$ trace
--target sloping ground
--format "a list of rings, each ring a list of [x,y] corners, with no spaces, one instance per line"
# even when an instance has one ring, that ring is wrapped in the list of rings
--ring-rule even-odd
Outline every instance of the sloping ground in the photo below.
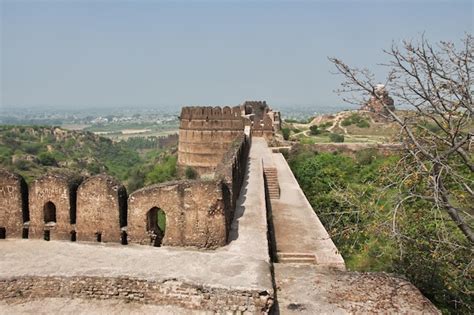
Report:
[[[277,291],[279,314],[442,314],[419,291],[416,287],[407,281],[384,273],[329,272],[312,265],[280,264],[275,264],[275,279]]]
[[[0,297],[2,312],[12,313],[31,309],[35,306],[52,311],[67,305],[61,313],[75,313],[74,305],[90,299],[107,313],[113,312],[115,306],[123,302],[132,302],[139,308],[142,303],[153,305],[171,305],[190,310],[219,312],[234,311],[257,313],[267,313],[273,302],[273,288],[268,249],[263,172],[261,161],[258,157],[258,144],[251,149],[246,179],[239,198],[231,233],[229,245],[214,251],[132,245],[105,244],[34,240],[0,240]],[[73,297],[75,302],[68,302]]]

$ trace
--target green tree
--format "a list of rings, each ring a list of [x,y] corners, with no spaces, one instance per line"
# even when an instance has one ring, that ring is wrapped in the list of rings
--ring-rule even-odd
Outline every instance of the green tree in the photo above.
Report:
[[[283,128],[281,129],[284,140],[289,140],[290,134],[290,129],[285,127],[286,128]]]
[[[313,135],[317,135],[321,134],[321,131],[317,125],[313,125],[309,127],[310,131],[310,134]]]
[[[330,133],[329,135],[329,139],[333,142],[340,143],[344,142],[344,135],[339,134],[335,133]]]

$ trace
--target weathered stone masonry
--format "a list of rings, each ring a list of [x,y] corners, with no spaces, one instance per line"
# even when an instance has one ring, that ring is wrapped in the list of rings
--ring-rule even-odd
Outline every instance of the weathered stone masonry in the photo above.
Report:
[[[224,155],[228,150],[230,145],[238,137],[244,134],[244,123],[241,116],[241,111],[239,107],[229,108],[231,107],[183,107],[180,117],[179,142],[178,151],[178,164],[180,168],[191,167],[201,175],[214,173],[216,167],[221,161]]]
[[[34,181],[29,190],[30,200],[28,204],[28,192],[20,192],[20,188],[27,186],[18,179],[12,187],[6,180],[0,182],[0,191],[20,187],[0,202],[0,224],[11,226],[9,236],[18,238],[24,225],[29,219],[30,237],[58,240],[69,240],[111,242],[131,243],[177,246],[194,246],[204,248],[215,248],[226,244],[238,197],[244,178],[245,170],[251,139],[244,134],[244,125],[250,121],[253,134],[271,137],[277,125],[272,112],[264,102],[250,102],[243,106],[229,107],[184,107],[181,112],[178,157],[179,168],[192,167],[203,177],[197,180],[165,183],[144,188],[133,193],[127,203],[127,193],[124,186],[113,178],[104,174],[94,176],[82,182],[76,175],[48,174]],[[158,211],[165,218],[162,231],[157,226]],[[16,213],[16,217],[7,215],[12,211]],[[7,219],[15,222],[4,223]],[[28,205],[32,214],[28,215]]]
[[[127,277],[110,278],[106,277],[23,277],[25,278],[0,279],[0,300],[19,298],[26,299],[38,299],[52,297],[56,298],[113,299],[140,302],[150,304],[164,304],[181,306],[189,309],[211,311],[219,313],[230,311],[249,312],[253,314],[262,314],[268,312],[273,302],[269,292],[261,292],[254,290],[236,290],[220,288],[214,288],[183,283],[172,279],[163,281],[144,280]]]
[[[29,190],[29,211],[30,215],[29,232],[29,237],[34,238],[45,238],[45,233],[49,234],[48,239],[56,239],[65,240],[71,238],[71,233],[74,229],[76,206],[76,194],[77,188],[82,179],[74,174],[59,174],[49,173],[39,178],[32,183]]]
[[[18,238],[22,236],[23,224],[29,220],[28,205],[28,189],[26,183],[22,177],[18,175],[5,170],[0,169],[0,237],[2,238],[9,237]]]
[[[217,167],[214,179],[186,180],[166,183],[146,187],[131,194],[127,204],[127,194],[124,186],[115,179],[104,174],[94,176],[84,180],[74,175],[58,174],[48,174],[34,181],[30,188],[30,200],[29,205],[31,210],[30,237],[39,239],[114,242],[120,242],[123,237],[123,231],[127,230],[129,242],[141,244],[153,244],[150,233],[148,212],[155,207],[163,210],[166,216],[166,227],[161,245],[170,246],[194,246],[204,248],[216,248],[226,244],[236,202],[244,177],[249,147],[249,139],[241,133],[229,146]],[[7,218],[10,205],[15,204],[17,216],[14,220],[17,232],[8,237],[20,237],[23,223],[28,221],[28,206],[21,206],[20,201],[29,195],[25,183],[23,193],[17,188],[3,188],[12,192],[1,200],[1,218]],[[7,179],[12,178],[19,188],[22,178],[9,172],[10,176],[3,176],[3,186],[7,187]]]
[[[212,248],[225,245],[226,237],[224,203],[222,199],[222,193],[215,181],[180,181],[172,183],[150,186],[139,190],[130,195],[128,219],[129,223],[128,234],[130,242],[142,244],[151,244],[151,239],[147,227],[151,223],[147,221],[149,211],[154,208],[161,208],[166,215],[166,229],[162,245],[177,246],[194,246]]]
[[[121,228],[127,226],[127,193],[125,187],[115,179],[113,177],[102,174],[91,177],[83,182],[79,187],[77,193],[77,220],[76,225],[77,239],[81,241],[119,242],[121,238]]]

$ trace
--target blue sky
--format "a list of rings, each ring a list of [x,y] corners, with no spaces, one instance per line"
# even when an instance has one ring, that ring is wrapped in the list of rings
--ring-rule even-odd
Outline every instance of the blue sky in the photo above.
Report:
[[[235,105],[247,99],[264,99],[274,106],[304,105],[327,106],[343,102],[332,90],[337,89],[341,78],[332,74],[333,68],[327,59],[328,55],[338,57],[353,65],[375,68],[378,75],[383,76],[383,69],[377,69],[376,64],[387,60],[381,49],[389,48],[393,41],[419,38],[422,33],[431,41],[446,40],[458,41],[466,32],[472,33],[474,13],[472,1],[291,1],[177,1],[1,1],[1,65],[1,107],[34,106],[56,106],[65,108],[127,106]]]

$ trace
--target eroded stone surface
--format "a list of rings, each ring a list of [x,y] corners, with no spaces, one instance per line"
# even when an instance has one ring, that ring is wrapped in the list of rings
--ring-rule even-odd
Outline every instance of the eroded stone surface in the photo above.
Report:
[[[112,177],[104,174],[100,174],[89,178],[80,185],[77,191],[77,220],[76,224],[77,240],[83,241],[121,242],[121,228],[127,225],[126,219],[127,217],[127,195],[125,187],[122,184]]]
[[[3,229],[4,237],[20,238],[22,234],[23,222],[29,220],[28,207],[28,189],[25,182],[21,176],[17,174],[4,170],[0,169],[0,229]]]
[[[278,303],[280,314],[420,314],[441,314],[421,293],[418,289],[409,282],[397,277],[383,273],[330,272],[325,269],[312,265],[282,264],[274,264]]]
[[[76,195],[77,187],[83,179],[74,174],[62,173],[49,173],[34,181],[30,186],[29,191],[29,215],[30,219],[29,228],[29,237],[43,239],[45,230],[49,232],[49,239],[54,240],[70,240],[71,236],[71,231],[73,231],[76,218]]]

